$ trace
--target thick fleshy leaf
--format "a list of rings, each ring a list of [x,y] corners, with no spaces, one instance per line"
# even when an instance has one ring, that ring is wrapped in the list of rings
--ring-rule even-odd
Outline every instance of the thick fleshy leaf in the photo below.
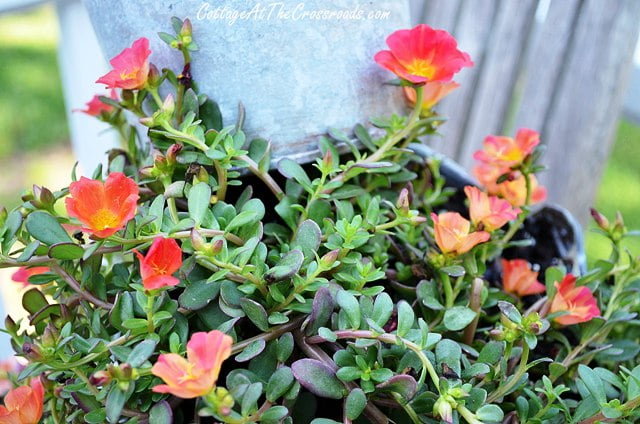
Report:
[[[346,391],[342,383],[337,378],[333,370],[319,360],[311,359],[302,359],[293,363],[291,367],[293,373],[296,379],[301,385],[314,394],[321,397],[333,399],[342,399]]]
[[[417,383],[415,379],[411,376],[406,374],[400,374],[392,377],[386,381],[377,385],[376,388],[382,390],[388,390],[400,394],[406,401],[410,401],[414,396],[416,392],[417,388]]]
[[[334,304],[333,299],[329,290],[327,287],[321,287],[316,293],[313,302],[312,310],[306,325],[305,332],[308,335],[316,334],[319,328],[325,325],[328,321],[334,309]]]
[[[302,265],[304,257],[301,251],[297,249],[294,249],[289,252],[272,268],[265,274],[265,278],[273,282],[280,281],[290,278],[297,273]]]
[[[68,234],[60,224],[57,219],[48,213],[40,211],[37,211],[30,214],[25,221],[25,227],[32,237],[48,245],[53,245],[57,243],[66,242],[72,243],[72,240]]]

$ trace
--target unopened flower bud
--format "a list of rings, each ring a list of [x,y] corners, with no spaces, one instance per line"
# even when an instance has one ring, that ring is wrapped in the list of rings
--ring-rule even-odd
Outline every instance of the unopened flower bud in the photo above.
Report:
[[[327,269],[331,269],[334,264],[338,258],[340,251],[340,249],[336,249],[327,253],[320,259],[320,263],[319,264],[322,268]]]
[[[192,34],[192,25],[189,19],[188,18],[183,21],[183,23],[180,32],[180,36],[184,37],[187,36],[191,36]]]
[[[139,122],[143,125],[150,128],[157,126],[155,119],[152,117],[143,117],[139,119]]]
[[[48,323],[43,333],[42,340],[42,346],[46,348],[51,348],[56,346],[59,335],[59,332],[52,323]]]
[[[489,336],[495,340],[501,341],[504,340],[504,331],[500,328],[496,328],[489,331]]]
[[[162,110],[164,115],[170,118],[173,114],[175,109],[175,102],[174,98],[172,94],[169,94],[165,99],[162,106],[161,110]]]
[[[90,383],[95,386],[104,386],[108,384],[112,379],[112,377],[110,373],[106,370],[100,370],[91,375],[89,379]]]
[[[403,188],[400,193],[396,204],[397,208],[405,212],[409,210],[409,204],[410,206],[409,197],[409,191],[405,188]]]
[[[333,156],[330,150],[327,150],[324,156],[322,161],[322,165],[326,173],[333,169],[333,165],[334,159],[333,161]]]
[[[149,67],[149,71],[147,80],[147,84],[149,87],[156,88],[160,85],[161,81],[162,81],[161,74],[158,69],[154,64],[150,64]]]
[[[38,346],[32,343],[24,343],[22,347],[22,352],[26,358],[33,362],[37,362],[42,360],[43,358],[41,350]]]
[[[439,416],[442,421],[449,424],[453,423],[453,409],[450,403],[444,398],[440,397],[434,404],[433,411],[434,415]]]
[[[224,246],[224,239],[217,239],[212,243],[211,250],[211,255],[215,255],[219,254],[222,250]]]
[[[200,166],[196,175],[193,182],[194,186],[198,182],[204,182],[208,184],[209,182],[209,174],[205,168],[206,167]]]
[[[177,156],[181,151],[183,147],[181,144],[173,144],[168,149],[166,154],[166,158],[169,164],[173,165],[178,162],[177,161]]]
[[[120,369],[122,377],[127,380],[131,378],[133,369],[131,365],[127,363],[124,363],[120,365]]]
[[[602,230],[607,231],[609,230],[610,224],[606,217],[594,208],[590,208],[591,216],[592,216],[596,223]]]
[[[206,242],[205,238],[194,228],[193,228],[190,235],[191,237],[191,243],[194,249],[195,250],[199,252],[204,252],[210,247]]]

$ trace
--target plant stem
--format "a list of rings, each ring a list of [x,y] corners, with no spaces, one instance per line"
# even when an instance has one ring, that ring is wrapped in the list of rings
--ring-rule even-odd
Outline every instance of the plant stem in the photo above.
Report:
[[[269,294],[264,281],[249,272],[245,272],[242,268],[230,263],[220,261],[214,257],[201,255],[196,255],[196,262],[202,266],[213,271],[217,271],[221,269],[225,269],[230,271],[230,274],[227,274],[227,277],[232,280],[238,281],[238,278],[232,278],[235,277],[240,277],[240,282],[248,281],[255,285],[264,297],[266,298]]]
[[[415,88],[416,94],[416,103],[408,119],[405,127],[400,131],[389,137],[385,143],[381,146],[370,156],[357,162],[355,165],[360,164],[365,164],[374,163],[383,158],[385,154],[399,142],[412,132],[415,126],[417,125],[422,107],[423,91],[422,85]],[[330,180],[330,183],[343,182],[347,180],[346,171],[342,172]],[[324,193],[329,193],[333,190],[325,190]]]
[[[267,342],[276,338],[285,333],[290,332],[298,328],[306,318],[306,316],[300,316],[293,319],[290,322],[271,328],[269,332],[266,332],[239,342],[232,346],[231,354],[234,355],[242,351],[252,343],[258,340],[263,340]]]
[[[87,290],[83,289],[79,283],[56,262],[52,262],[50,266],[51,270],[52,270],[62,277],[69,287],[70,287],[81,297],[98,307],[109,310],[113,309],[113,304],[102,300],[96,297],[91,293]]]
[[[529,353],[529,348],[527,344],[523,343],[522,353],[519,365],[509,381],[503,386],[497,388],[487,399],[487,403],[492,403],[499,399],[509,392],[513,387],[517,385],[526,370]]]
[[[248,169],[264,183],[272,192],[279,201],[284,197],[284,192],[275,181],[268,172],[262,172],[259,167],[257,163],[251,159],[248,155],[241,155],[236,158],[243,161],[248,164]]]
[[[482,424],[482,422],[476,418],[475,414],[474,414],[468,409],[463,405],[458,405],[456,409],[461,416],[470,424]]]
[[[452,307],[454,303],[455,299],[454,300],[453,292],[449,275],[443,272],[439,272],[442,283],[445,296],[445,307],[448,309]]]
[[[148,333],[152,335],[155,331],[155,326],[153,320],[153,312],[155,296],[150,292],[147,292],[147,300],[146,311],[148,326]]]
[[[56,261],[56,259],[53,259],[48,256],[34,256],[26,261],[18,261],[12,258],[3,256],[0,255],[0,268],[4,268],[25,266],[29,266],[46,264],[51,263]],[[111,253],[121,251],[121,246],[114,246],[110,247],[101,247],[97,249],[92,256],[98,254]],[[88,249],[93,245],[82,245],[83,249]]]
[[[169,234],[167,233],[159,233],[140,237],[132,239],[127,239],[116,236],[109,237],[110,240],[120,244],[138,244],[154,240],[156,237],[160,236],[168,238],[181,239],[191,238],[191,231],[187,230]],[[233,234],[219,230],[209,229],[203,229],[201,228],[197,231],[202,235],[207,237],[222,236],[227,240],[239,246],[244,245],[244,240]]]
[[[218,189],[216,195],[219,201],[223,201],[225,200],[227,189],[227,170],[220,165],[219,161],[214,161],[214,166],[216,170],[218,183]]]
[[[413,409],[398,393],[392,392],[391,393],[393,397],[399,405],[403,408],[405,412],[409,417],[413,423],[417,424],[421,424],[422,423],[420,419],[416,413]]]

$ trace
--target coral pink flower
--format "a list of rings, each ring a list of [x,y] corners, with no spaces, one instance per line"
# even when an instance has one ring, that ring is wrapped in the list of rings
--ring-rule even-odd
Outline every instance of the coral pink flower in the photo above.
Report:
[[[499,184],[497,184],[498,194],[514,206],[523,206],[526,202],[526,184],[525,177],[518,173],[518,175],[515,179],[505,181]],[[539,185],[535,175],[529,175],[531,194],[530,203],[535,204],[544,201],[548,195],[545,187]]]
[[[502,273],[503,289],[507,292],[521,297],[528,295],[537,294],[545,292],[546,288],[543,284],[538,281],[538,272],[532,270],[530,264],[525,260],[521,259],[507,260],[502,258]]]
[[[600,316],[600,311],[597,305],[597,301],[588,287],[584,286],[579,287],[575,287],[576,279],[572,274],[567,274],[560,283],[554,283],[557,291],[551,303],[550,312],[554,313],[562,311],[566,311],[570,313],[559,316],[553,319],[561,325],[571,325],[588,321],[595,317]]]
[[[143,37],[135,41],[130,48],[126,48],[109,62],[114,69],[98,79],[96,82],[104,84],[110,88],[119,88],[131,90],[144,88],[149,72],[149,64],[148,59],[151,52],[149,49],[149,40]]]
[[[384,68],[394,73],[399,77],[416,84],[428,82],[448,82],[464,67],[472,67],[473,63],[468,54],[461,51],[457,48],[457,41],[447,32],[443,30],[436,30],[424,24],[420,24],[410,30],[398,30],[391,34],[386,41],[390,49],[378,52],[374,58],[377,63]]]
[[[491,135],[485,138],[483,145],[483,149],[475,152],[473,158],[479,161],[499,167],[505,168],[505,172],[511,167],[519,165],[533,150],[540,142],[539,134],[535,131],[527,128],[523,128],[518,130],[515,138]]]
[[[145,256],[136,251],[135,252],[140,262],[140,270],[145,289],[150,290],[174,286],[180,283],[178,278],[171,276],[182,266],[182,250],[174,239],[160,237],[156,237],[153,242],[150,248]]]
[[[39,377],[32,379],[30,386],[22,386],[10,391],[4,398],[4,406],[0,406],[0,424],[37,424],[42,416],[43,412],[44,389]]]
[[[470,204],[469,210],[472,223],[478,228],[491,232],[501,227],[511,220],[516,219],[521,210],[518,208],[513,208],[509,202],[494,196],[490,196],[476,187],[467,185],[464,189],[465,193],[469,200]]]
[[[107,104],[100,100],[100,96],[93,96],[93,98],[87,102],[87,109],[75,109],[74,112],[82,112],[88,115],[93,116],[100,116],[103,111],[107,113],[113,111],[113,106]],[[114,100],[118,101],[118,93],[112,89],[109,97]]]
[[[432,212],[431,216],[434,222],[435,237],[437,245],[443,253],[452,253],[457,255],[465,253],[478,244],[489,240],[490,234],[484,231],[470,232],[471,223],[456,212],[446,212],[438,215]]]
[[[509,169],[499,168],[483,163],[473,168],[474,174],[478,180],[487,190],[490,194],[500,196],[516,207],[525,205],[526,201],[526,184],[525,177],[518,171],[512,171],[509,179],[498,184],[497,181],[500,176],[508,172]],[[531,191],[531,204],[535,204],[544,201],[547,196],[546,188],[540,186],[535,175],[530,175]]]
[[[458,83],[454,81],[448,82],[436,82],[426,83],[423,87],[423,93],[422,110],[427,111],[431,109],[446,96],[459,87]],[[405,96],[411,105],[415,105],[417,96],[414,87],[405,86],[404,89]]]
[[[38,266],[29,268],[25,267],[22,267],[12,274],[12,281],[20,283],[25,287],[29,285],[29,277],[36,275],[42,274],[50,271],[50,267]]]
[[[193,334],[187,345],[187,359],[175,353],[161,354],[152,368],[152,373],[163,380],[167,384],[153,386],[153,391],[159,393],[168,393],[181,398],[193,398],[206,395],[215,387],[223,361],[230,356],[233,342],[231,337],[217,330],[206,332],[198,332]]]
[[[66,199],[66,206],[69,216],[79,219],[83,225],[83,231],[88,232],[99,238],[106,238],[123,228],[135,215],[139,196],[139,190],[135,181],[121,173],[115,172],[109,174],[105,182],[89,179],[83,177],[78,181],[71,183],[69,189],[71,196]]]

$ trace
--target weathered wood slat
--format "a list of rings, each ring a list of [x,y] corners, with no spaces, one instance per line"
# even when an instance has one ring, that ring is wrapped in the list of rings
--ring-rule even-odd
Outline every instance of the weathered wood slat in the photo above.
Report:
[[[526,127],[542,131],[549,108],[566,59],[568,46],[572,36],[573,26],[580,10],[581,0],[564,0],[562,1],[551,1],[546,15],[543,22],[539,24],[539,30],[523,66],[523,87],[521,93],[517,94],[520,101],[515,121],[515,128],[502,128],[510,133],[521,127]]]
[[[462,2],[462,0],[411,0],[412,13],[420,14],[411,18],[416,23],[426,23],[435,28],[440,28],[450,30],[454,30]]]
[[[556,89],[543,134],[548,146],[545,160],[551,171],[542,178],[549,190],[549,200],[566,205],[584,222],[588,214],[588,207],[592,205],[594,197],[611,144],[618,114],[631,67],[632,53],[636,42],[640,17],[640,3],[636,0],[617,0],[613,1],[585,0],[579,16],[566,65],[562,70],[560,83]]]
[[[457,159],[464,166],[469,167],[473,165],[473,152],[480,148],[485,135],[498,133],[502,130],[504,120],[507,115],[507,110],[511,103],[514,86],[523,58],[522,53],[529,38],[538,2],[534,0],[522,0],[517,2],[511,1],[503,2],[499,8],[497,17],[487,46],[487,50],[482,71],[479,75],[474,97],[473,106],[470,111],[462,143],[458,148]]]
[[[458,145],[462,138],[468,117],[473,101],[478,75],[482,72],[487,43],[491,33],[496,15],[499,2],[494,0],[478,0],[476,1],[466,1],[462,3],[458,18],[454,28],[443,27],[455,35],[462,50],[470,54],[475,64],[473,68],[463,70],[456,76],[455,80],[460,83],[460,88],[440,103],[438,112],[450,119],[443,128],[443,137],[433,138],[430,142],[434,148],[454,158],[458,150]],[[427,22],[431,23],[429,13],[435,9],[428,8],[427,13]]]

